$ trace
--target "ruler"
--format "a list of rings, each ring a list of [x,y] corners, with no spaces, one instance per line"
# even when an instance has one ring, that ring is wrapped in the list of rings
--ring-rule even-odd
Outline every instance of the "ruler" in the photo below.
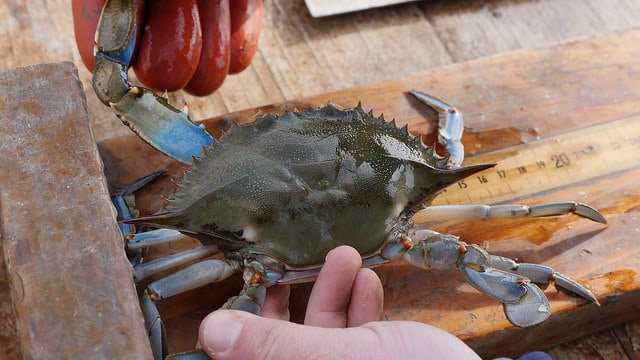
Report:
[[[566,186],[607,176],[630,169],[640,167],[640,113],[632,116],[585,128],[556,135],[524,144],[476,155],[465,159],[464,165],[495,163],[495,167],[481,172],[450,186],[433,201],[432,205],[463,204],[495,204],[516,200]]]

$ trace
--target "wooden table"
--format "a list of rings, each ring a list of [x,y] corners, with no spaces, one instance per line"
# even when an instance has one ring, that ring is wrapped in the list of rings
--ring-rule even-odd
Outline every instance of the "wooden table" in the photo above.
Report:
[[[640,6],[635,0],[598,2],[567,1],[558,2],[550,1],[492,2],[471,1],[451,4],[447,1],[428,1],[324,19],[311,19],[301,1],[268,1],[266,5],[265,24],[259,52],[252,66],[242,74],[229,78],[219,92],[205,99],[198,99],[179,93],[169,96],[175,104],[186,98],[194,118],[208,118],[229,112],[312,96],[355,86],[367,86],[383,80],[401,79],[443,65],[463,62],[512,50],[542,46],[568,39],[631,29],[640,25]],[[74,45],[69,3],[61,0],[28,1],[2,0],[0,4],[1,32],[8,35],[0,37],[0,70],[52,61],[71,60],[80,64]],[[553,350],[560,354],[578,350],[585,354],[629,354],[630,341],[638,341],[638,325],[633,323],[575,344]],[[80,77],[84,82],[92,125],[98,141],[129,134],[126,130],[107,108],[98,102],[88,83],[89,73],[81,68]]]
[[[553,315],[546,322],[526,330],[514,328],[503,317],[500,305],[470,289],[455,270],[426,272],[401,263],[390,264],[376,269],[385,287],[384,318],[391,320],[415,320],[436,325],[462,338],[484,357],[515,356],[535,348],[546,347],[638,317],[636,299],[640,297],[639,256],[635,235],[638,199],[634,194],[639,174],[637,164],[629,164],[621,171],[609,175],[606,164],[585,180],[568,179],[568,183],[526,196],[515,194],[519,201],[531,204],[563,200],[581,200],[601,209],[611,224],[606,227],[574,217],[532,220],[455,221],[436,225],[434,230],[459,235],[465,242],[474,242],[502,255],[551,266],[586,283],[602,300],[602,307],[597,307],[548,290]],[[421,135],[427,144],[435,141],[436,115],[405,94],[407,89],[418,88],[447,99],[466,112],[467,133],[462,140],[469,155],[502,150],[507,154],[496,161],[507,160],[518,152],[511,147],[524,143],[532,147],[541,139],[557,139],[559,135],[630,117],[629,123],[640,124],[640,70],[635,60],[640,54],[633,44],[640,41],[638,31],[570,42],[538,50],[523,50],[434,69],[400,80],[353,88],[230,114],[203,122],[213,134],[235,121],[244,121],[257,111],[273,111],[322,105],[329,101],[348,108],[361,101],[363,107],[396,119],[397,125],[407,124],[412,133]],[[155,212],[165,197],[170,197],[173,190],[169,179],[180,178],[184,167],[153,150],[134,135],[105,140],[99,144],[109,185],[116,189],[158,169],[168,169],[169,175],[137,193],[137,206],[142,215]],[[200,319],[195,314],[206,314],[240,289],[241,281],[234,280],[160,303],[169,335],[180,338],[189,332],[188,321],[194,321],[190,328],[193,335]],[[295,287],[292,298],[292,320],[302,321],[310,285]],[[528,181],[534,183],[552,175],[552,171],[533,176],[536,165],[524,167]],[[635,132],[620,140],[628,151],[639,151]],[[601,153],[606,150],[592,139],[580,145]],[[572,150],[566,150],[566,165],[577,160]],[[489,195],[477,200],[490,204],[500,200]],[[610,61],[604,67],[598,58],[605,53]],[[536,159],[552,167],[551,156]],[[481,174],[495,182],[495,170]],[[515,175],[511,171],[506,182],[515,184]],[[471,155],[467,161],[477,163]]]

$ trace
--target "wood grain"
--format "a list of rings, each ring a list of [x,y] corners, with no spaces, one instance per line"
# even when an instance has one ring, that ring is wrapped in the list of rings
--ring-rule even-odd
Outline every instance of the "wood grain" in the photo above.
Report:
[[[258,55],[249,70],[229,78],[218,92],[206,98],[194,98],[180,92],[169,95],[174,105],[187,101],[195,119],[200,119],[339,90],[346,87],[371,85],[382,80],[401,79],[439,66],[456,63],[524,48],[539,47],[570,39],[636,28],[640,25],[640,3],[634,0],[588,1],[573,0],[463,1],[431,0],[337,17],[315,20],[309,16],[301,1],[268,0],[265,7],[265,23]],[[87,105],[96,139],[101,140],[128,135],[128,130],[97,100],[89,82],[90,75],[82,66],[74,43],[69,0],[0,0],[0,52],[0,66],[2,70],[41,63],[68,60],[78,64],[80,77],[87,93]],[[602,337],[587,339],[554,350],[559,359],[580,356],[579,349],[590,347]],[[497,129],[495,134],[518,141],[519,132]],[[639,338],[637,332],[629,337],[635,344],[635,355],[637,359]],[[603,66],[609,62],[605,53],[599,57]],[[438,86],[448,81],[444,78],[438,78]],[[467,74],[469,83],[477,74]],[[594,99],[608,96],[605,91]],[[604,99],[613,102],[616,98]]]
[[[525,199],[530,204],[559,200],[580,200],[601,209],[610,222],[608,227],[572,217],[549,219],[498,220],[487,222],[449,222],[435,226],[435,230],[459,235],[465,241],[481,244],[493,252],[531,262],[543,263],[588,285],[601,298],[602,306],[597,307],[548,289],[553,315],[547,322],[529,329],[516,329],[505,320],[500,305],[469,287],[455,270],[426,272],[403,264],[390,264],[376,270],[385,285],[385,318],[390,320],[411,319],[436,325],[462,338],[484,357],[516,355],[532,349],[546,347],[613,326],[638,317],[636,300],[640,293],[639,263],[640,254],[635,244],[636,222],[640,201],[635,186],[640,170],[634,167],[626,172],[553,190]],[[433,142],[436,123],[435,114],[405,94],[406,89],[416,88],[429,92],[455,104],[466,114],[467,135],[462,139],[470,156],[476,151],[488,151],[515,145],[636,114],[640,108],[640,68],[636,60],[640,55],[639,49],[633,45],[640,41],[640,30],[564,43],[547,49],[519,51],[449,66],[410,76],[403,80],[344,90],[262,108],[261,111],[280,111],[285,108],[321,105],[330,100],[344,106],[352,106],[360,99],[364,106],[409,126],[409,130]],[[180,176],[183,167],[157,154],[134,136],[106,140],[99,145],[110,185],[116,187],[159,168],[167,168],[175,176]],[[168,178],[142,191],[137,201],[142,212],[153,212],[160,204],[159,192],[169,197],[171,189]],[[163,305],[169,324],[178,323],[183,330],[187,318],[197,318],[184,307],[197,295],[191,294]],[[310,286],[298,286],[292,297],[294,319],[300,321]],[[246,119],[252,109],[203,122],[213,133],[233,120]],[[222,302],[208,294],[206,309]],[[221,291],[226,295],[233,292],[234,284],[228,282]],[[132,149],[139,151],[140,157],[127,156]],[[608,59],[605,63],[600,60],[604,53]]]

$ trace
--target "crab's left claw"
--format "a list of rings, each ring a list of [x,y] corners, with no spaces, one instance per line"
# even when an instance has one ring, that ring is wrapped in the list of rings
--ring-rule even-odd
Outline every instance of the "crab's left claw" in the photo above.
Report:
[[[144,140],[161,152],[186,164],[191,164],[193,156],[199,156],[203,147],[212,145],[212,137],[200,126],[194,123],[186,113],[171,106],[166,100],[147,89],[135,86],[128,82],[127,70],[133,55],[139,26],[136,22],[137,0],[110,0],[105,3],[96,34],[96,42],[93,73],[93,86],[99,99],[114,110],[120,119]]]

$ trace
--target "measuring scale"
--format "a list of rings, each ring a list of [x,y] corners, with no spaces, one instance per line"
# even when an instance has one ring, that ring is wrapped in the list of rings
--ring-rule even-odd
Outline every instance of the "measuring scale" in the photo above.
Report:
[[[469,157],[465,160],[464,165],[486,164],[497,163],[495,167],[481,172],[450,186],[433,201],[432,205],[474,204],[493,204],[516,200],[561,187],[595,179],[640,166],[640,114],[553,136],[525,144],[514,146]],[[421,211],[415,215],[416,222],[420,222]]]

